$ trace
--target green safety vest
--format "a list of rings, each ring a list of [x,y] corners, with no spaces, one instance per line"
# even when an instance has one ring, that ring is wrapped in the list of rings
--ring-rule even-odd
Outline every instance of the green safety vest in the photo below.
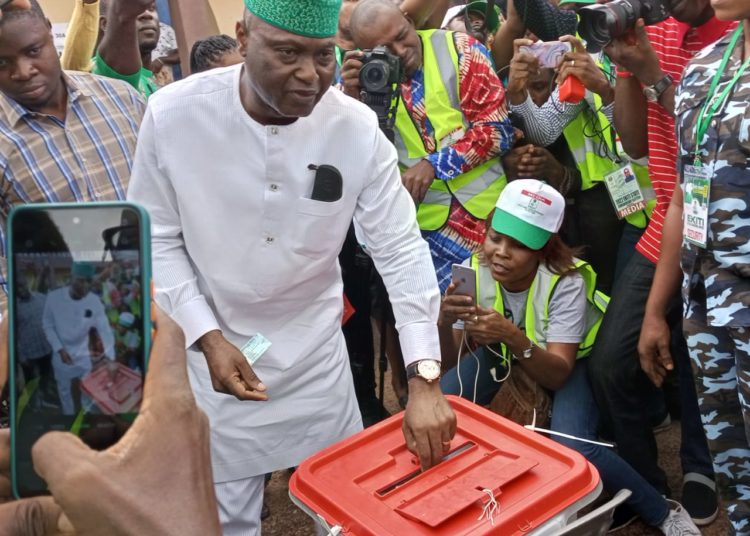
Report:
[[[453,33],[441,30],[418,31],[422,43],[425,92],[425,111],[434,129],[439,150],[450,145],[462,137],[469,126],[461,110],[460,100],[458,55],[453,38]],[[420,229],[429,231],[441,228],[448,219],[453,197],[472,215],[481,220],[485,220],[493,209],[502,190],[507,183],[500,159],[496,157],[448,181],[435,178],[417,212],[417,217]],[[418,129],[401,100],[397,109],[395,125],[395,142],[401,169],[412,167],[429,154],[425,147]]]
[[[563,276],[551,272],[544,264],[540,264],[528,293],[523,328],[527,337],[539,347],[546,348],[546,335],[549,322],[549,308],[556,285]],[[596,290],[596,273],[588,263],[579,259],[575,259],[575,269],[584,279],[588,304],[585,321],[585,336],[579,346],[577,357],[581,358],[589,355],[592,349],[610,298],[601,291]],[[471,257],[471,266],[476,272],[477,303],[484,308],[493,308],[503,316],[505,312],[500,285],[492,276],[488,268],[479,262],[479,256],[476,254]],[[505,346],[501,344],[502,354],[507,360],[509,355]]]
[[[614,130],[607,118],[601,111],[595,112],[588,105],[564,130],[564,136],[573,155],[582,178],[582,190],[587,190],[604,180],[604,176],[616,170],[622,165],[605,155],[625,154],[618,142],[614,138]],[[647,167],[630,161],[646,203],[646,209],[627,216],[626,221],[639,228],[645,228],[656,204],[655,194],[650,179]],[[593,94],[593,109],[601,110],[603,104],[598,94]],[[594,136],[594,132],[600,133],[604,141],[604,147],[598,136]]]

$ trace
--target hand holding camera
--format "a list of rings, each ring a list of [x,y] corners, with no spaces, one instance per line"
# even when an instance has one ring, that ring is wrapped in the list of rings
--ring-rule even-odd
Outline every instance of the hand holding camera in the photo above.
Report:
[[[560,41],[571,44],[573,50],[563,55],[557,79],[557,84],[562,84],[568,76],[573,76],[582,82],[585,88],[601,96],[602,100],[605,105],[611,103],[614,99],[614,89],[602,71],[589,53],[585,49],[581,41],[572,36],[563,36]]]
[[[361,88],[359,75],[363,65],[364,52],[357,50],[347,51],[344,57],[341,69],[341,74],[343,85],[343,89],[344,93],[353,98],[360,100]]]
[[[521,51],[522,47],[527,47],[533,45],[533,41],[523,38],[514,40],[514,52],[513,57],[510,63],[509,78],[506,91],[510,99],[511,104],[518,105],[523,103],[527,97],[527,86],[530,78],[539,72],[539,60],[533,55],[527,52]]]
[[[650,85],[654,84],[664,77],[659,61],[646,33],[644,20],[638,20],[635,26],[635,41],[631,42],[625,37],[617,37],[604,49],[608,56],[619,66],[631,72],[645,85]]]

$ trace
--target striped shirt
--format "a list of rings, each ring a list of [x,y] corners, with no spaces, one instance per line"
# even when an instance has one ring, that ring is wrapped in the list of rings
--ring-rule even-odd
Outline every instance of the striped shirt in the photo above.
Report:
[[[658,262],[663,224],[676,182],[677,156],[678,150],[675,132],[675,121],[671,114],[657,103],[648,103],[648,127],[649,173],[656,197],[657,202],[649,224],[637,246],[638,251],[654,263]],[[675,85],[679,84],[685,67],[696,53],[717,40],[737,23],[723,22],[713,18],[701,26],[693,28],[688,24],[670,18],[660,24],[646,27],[650,41],[660,61],[662,70],[673,78]]]
[[[125,199],[140,123],[146,106],[140,95],[126,83],[85,73],[68,72],[62,75],[68,90],[68,103],[65,120],[30,111],[0,92],[0,222],[0,244],[4,253],[4,234],[8,210],[15,204],[38,202],[77,202],[119,200]],[[0,265],[4,266],[4,259],[0,259]],[[4,278],[0,283],[5,288]]]

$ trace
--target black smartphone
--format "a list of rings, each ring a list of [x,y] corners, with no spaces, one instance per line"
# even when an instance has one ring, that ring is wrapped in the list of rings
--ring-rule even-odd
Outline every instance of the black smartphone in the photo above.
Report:
[[[104,449],[116,443],[127,430],[137,414],[143,394],[143,382],[151,340],[150,251],[149,218],[144,209],[130,203],[91,203],[86,204],[24,205],[12,209],[8,221],[9,348],[11,445],[11,475],[14,495],[19,498],[47,494],[47,485],[34,471],[31,454],[32,445],[47,431],[71,431],[94,449]]]

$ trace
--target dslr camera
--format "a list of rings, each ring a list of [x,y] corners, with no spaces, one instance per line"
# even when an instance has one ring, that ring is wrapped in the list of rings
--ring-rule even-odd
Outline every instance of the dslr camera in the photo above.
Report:
[[[362,101],[370,107],[377,115],[380,127],[392,141],[392,131],[395,120],[395,113],[400,95],[400,87],[404,74],[400,58],[392,53],[384,46],[379,46],[364,52],[363,65],[359,74]]]
[[[665,0],[614,0],[608,3],[582,7],[578,12],[580,19],[578,30],[579,34],[586,40],[589,52],[598,52],[612,40],[625,34],[628,30],[632,29],[639,18],[643,18],[646,25],[652,25],[663,21],[670,16]]]

